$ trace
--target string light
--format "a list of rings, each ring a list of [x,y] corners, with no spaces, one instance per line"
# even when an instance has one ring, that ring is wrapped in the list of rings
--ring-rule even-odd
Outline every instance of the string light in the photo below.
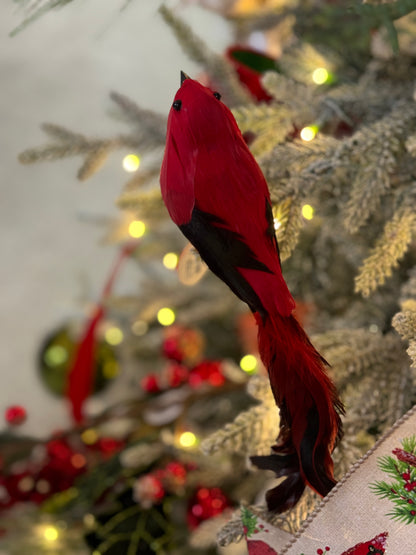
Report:
[[[51,487],[50,483],[46,480],[45,479],[41,479],[36,482],[36,491],[39,493],[44,495],[50,492],[51,488]]]
[[[197,438],[196,436],[193,432],[187,431],[180,434],[179,439],[179,443],[182,447],[189,448],[195,446],[197,443]]]
[[[96,520],[94,515],[90,513],[88,513],[84,515],[83,520],[84,525],[88,528],[91,529],[96,525]]]
[[[163,264],[167,269],[172,270],[176,269],[178,262],[178,258],[179,258],[177,254],[173,252],[169,252],[164,255],[163,260]]]
[[[312,79],[315,84],[319,85],[323,84],[329,80],[330,76],[330,75],[326,68],[322,67],[318,67],[313,71],[312,75]]]
[[[22,478],[18,482],[17,486],[20,492],[28,492],[32,490],[35,484],[34,479],[30,476],[26,476]]]
[[[45,539],[49,542],[54,542],[58,539],[59,535],[57,528],[51,525],[52,526],[47,526],[44,530],[43,535]]]
[[[278,218],[274,218],[273,223],[274,221],[274,228],[276,232],[279,228],[280,228],[282,224]]]
[[[114,346],[118,345],[123,341],[124,337],[122,330],[117,327],[113,326],[106,330],[104,336],[107,343]]]
[[[76,468],[83,468],[86,464],[86,459],[84,455],[80,453],[76,453],[71,456],[71,457],[70,461],[73,467]]]
[[[157,319],[161,325],[166,326],[168,326],[174,323],[176,317],[174,312],[171,308],[165,307],[159,310],[157,314]]]
[[[128,231],[129,235],[134,238],[139,238],[143,236],[146,230],[146,226],[144,222],[139,220],[134,220],[129,224]]]
[[[300,132],[300,136],[303,141],[307,142],[312,141],[315,137],[318,131],[318,127],[315,125],[311,125],[313,126],[308,126],[303,128]]]
[[[140,162],[140,157],[135,154],[128,154],[123,158],[122,165],[125,171],[129,172],[130,173],[134,172],[139,168]]]
[[[257,360],[255,356],[250,354],[243,356],[241,360],[240,361],[240,367],[244,372],[251,373],[255,372],[255,371],[257,367]]]
[[[88,445],[92,445],[96,443],[98,439],[98,434],[96,430],[91,428],[84,430],[81,435],[81,438],[84,443]]]
[[[301,209],[302,215],[306,220],[310,220],[313,218],[314,214],[314,209],[311,205],[307,204],[306,204],[302,206],[302,211]]]

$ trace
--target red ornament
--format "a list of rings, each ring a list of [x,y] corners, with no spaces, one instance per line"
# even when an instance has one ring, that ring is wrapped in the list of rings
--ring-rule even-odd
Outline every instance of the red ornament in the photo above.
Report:
[[[286,452],[289,447],[297,457],[297,461],[278,493],[268,495],[268,509],[283,512],[295,505],[306,484],[324,497],[335,483],[331,454],[340,435],[342,406],[334,386],[326,373],[326,363],[313,346],[302,327],[292,314],[295,304],[283,277],[274,233],[271,200],[266,181],[259,166],[244,141],[233,114],[220,99],[220,95],[182,73],[181,86],[175,96],[168,118],[166,147],[160,177],[162,196],[170,216],[210,268],[254,312],[258,325],[259,353],[269,376],[272,390],[285,410],[281,429],[284,436],[277,439],[280,450]],[[256,459],[262,468],[277,469],[275,460],[271,457],[266,460]],[[311,413],[317,416],[311,421]]]
[[[274,59],[263,53],[249,47],[236,45],[228,48],[225,54],[227,59],[232,63],[238,75],[240,81],[249,91],[255,100],[269,102],[272,98],[263,87],[261,83],[261,79],[262,73],[266,70],[278,69]],[[247,63],[250,59],[252,64]]]
[[[123,262],[134,250],[137,246],[137,243],[133,242],[126,245],[121,249],[115,264],[102,292],[100,302],[97,306],[93,314],[86,323],[84,331],[78,344],[67,380],[67,395],[70,401],[72,417],[75,423],[81,423],[84,419],[83,409],[85,401],[91,394],[94,378],[95,371],[94,356],[97,340],[96,338],[98,326],[104,317],[104,302],[111,292],[114,281],[120,269]]]
[[[14,405],[9,407],[5,411],[5,419],[8,424],[12,426],[18,426],[24,423],[27,417],[27,411],[23,406],[19,405]]]

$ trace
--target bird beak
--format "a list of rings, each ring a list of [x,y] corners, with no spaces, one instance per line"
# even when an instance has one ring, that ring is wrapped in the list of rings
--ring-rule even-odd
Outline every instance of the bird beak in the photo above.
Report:
[[[181,86],[186,79],[190,79],[190,78],[187,74],[182,71],[180,72],[181,82]]]

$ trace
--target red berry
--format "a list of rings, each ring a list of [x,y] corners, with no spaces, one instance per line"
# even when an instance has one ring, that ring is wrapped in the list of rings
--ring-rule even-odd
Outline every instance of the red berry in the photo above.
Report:
[[[9,407],[5,411],[5,418],[6,422],[12,426],[18,426],[25,422],[27,415],[26,409],[22,406],[18,405],[14,405]]]
[[[189,373],[188,369],[186,367],[179,364],[173,364],[167,368],[167,375],[169,386],[174,388],[179,386],[187,381]]]
[[[144,377],[141,381],[141,385],[142,389],[148,393],[156,393],[160,392],[160,388],[156,375],[152,374],[148,374],[148,375]]]

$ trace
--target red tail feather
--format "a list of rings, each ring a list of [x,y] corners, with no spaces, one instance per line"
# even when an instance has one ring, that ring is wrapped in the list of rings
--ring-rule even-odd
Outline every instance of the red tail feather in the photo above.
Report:
[[[268,370],[271,387],[277,404],[280,409],[281,428],[276,444],[272,449],[277,454],[286,455],[280,459],[283,465],[288,453],[297,453],[297,465],[292,463],[287,474],[292,475],[292,482],[295,475],[322,496],[326,495],[335,484],[331,454],[342,433],[340,416],[343,412],[343,407],[338,397],[334,386],[326,372],[327,363],[315,349],[303,329],[294,316],[285,317],[275,313],[272,318],[268,316],[264,319],[257,317],[258,327],[259,353]],[[271,491],[268,497],[269,510],[281,510],[280,505],[287,508],[287,502],[282,495],[274,495]],[[280,457],[271,456],[269,468],[283,474],[279,461]],[[261,468],[267,467],[267,463],[262,456]],[[252,462],[259,463],[261,459],[255,457]]]

